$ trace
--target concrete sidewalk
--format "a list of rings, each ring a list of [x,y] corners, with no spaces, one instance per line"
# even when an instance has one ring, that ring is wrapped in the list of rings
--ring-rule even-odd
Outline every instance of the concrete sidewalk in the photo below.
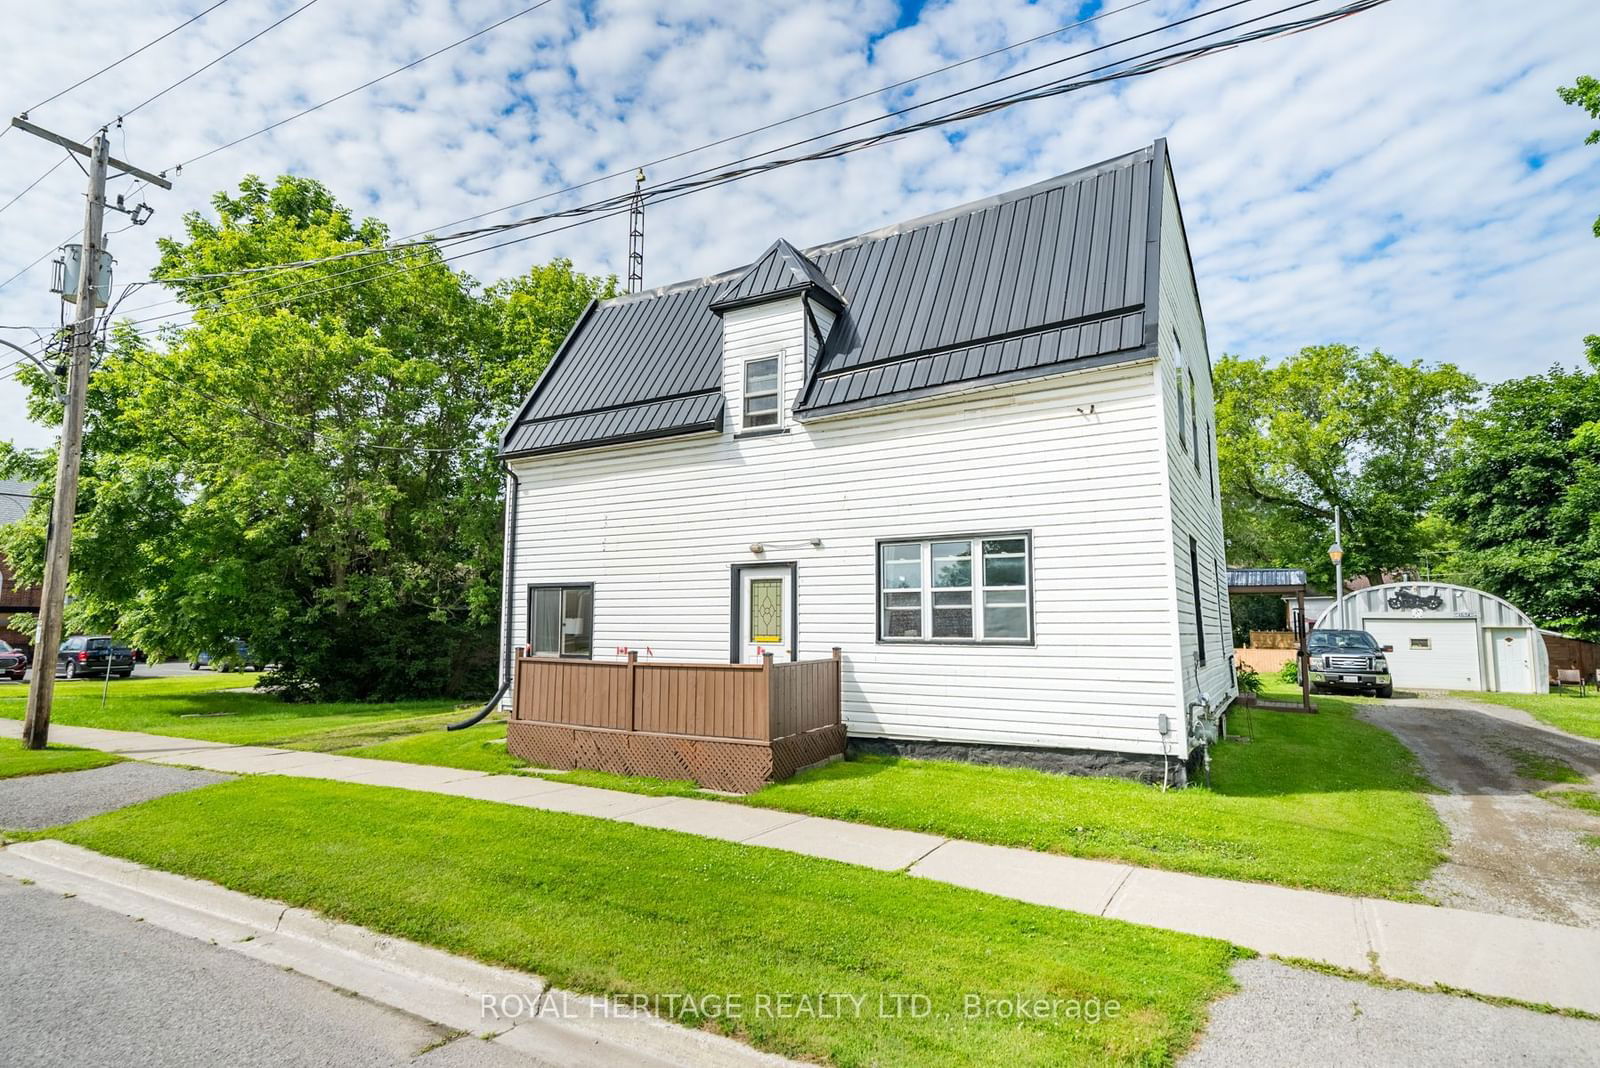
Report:
[[[1442,984],[1483,995],[1600,1013],[1600,931],[1526,919],[1204,877],[957,840],[703,799],[648,796],[545,781],[535,776],[507,775],[262,747],[230,745],[90,728],[53,726],[53,741],[114,752],[136,759],[238,774],[277,774],[401,788],[592,816],[892,870],[1033,903],[1227,940],[1263,953],[1310,960],[1424,985]],[[20,722],[2,720],[0,736],[20,736]]]

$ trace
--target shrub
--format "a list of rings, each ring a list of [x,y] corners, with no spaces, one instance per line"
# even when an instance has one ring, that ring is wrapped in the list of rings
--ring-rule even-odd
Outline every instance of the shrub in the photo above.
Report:
[[[1283,666],[1278,673],[1279,678],[1284,682],[1295,683],[1299,682],[1298,658],[1290,658]]]
[[[1258,695],[1262,692],[1264,684],[1259,672],[1249,665],[1239,665],[1236,674],[1238,688],[1240,692]]]

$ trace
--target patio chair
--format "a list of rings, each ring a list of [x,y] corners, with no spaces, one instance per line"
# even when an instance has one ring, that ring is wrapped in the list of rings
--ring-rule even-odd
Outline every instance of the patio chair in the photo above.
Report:
[[[1579,670],[1575,668],[1568,669],[1559,667],[1556,671],[1556,693],[1562,692],[1563,687],[1570,685],[1578,687],[1580,696],[1586,696],[1587,684],[1587,677]]]

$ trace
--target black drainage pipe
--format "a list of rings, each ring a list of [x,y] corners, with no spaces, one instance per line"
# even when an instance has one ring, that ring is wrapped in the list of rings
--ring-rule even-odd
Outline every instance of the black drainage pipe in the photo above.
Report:
[[[447,725],[446,731],[456,731],[471,727],[481,722],[494,710],[511,686],[512,639],[512,610],[511,583],[515,573],[514,567],[519,481],[513,471],[502,462],[502,468],[508,480],[505,529],[507,533],[504,553],[502,591],[503,600],[502,611],[503,623],[502,646],[500,661],[500,683],[495,695],[476,713],[466,719]]]

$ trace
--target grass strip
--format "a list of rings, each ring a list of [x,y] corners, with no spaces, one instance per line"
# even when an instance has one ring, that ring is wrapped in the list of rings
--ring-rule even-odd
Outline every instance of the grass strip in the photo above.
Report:
[[[1511,707],[1527,712],[1541,722],[1571,734],[1591,738],[1600,738],[1600,688],[1592,688],[1585,696],[1571,693],[1523,694],[1469,691],[1457,692],[1453,696]]]
[[[1207,1003],[1233,987],[1227,967],[1246,952],[1221,942],[1035,906],[892,873],[591,818],[383,788],[287,779],[246,778],[125,808],[54,832],[67,841],[495,963],[537,973],[570,990],[611,996],[644,995],[681,1023],[718,1030],[782,1055],[838,1065],[954,1065],[1167,1064],[1182,1054],[1204,1023]],[[1056,1006],[1031,1016],[1015,1012],[1018,1001]]]
[[[26,749],[18,739],[0,739],[0,779],[40,774],[85,770],[121,762],[123,758],[114,754],[70,746],[50,745],[42,750]]]

